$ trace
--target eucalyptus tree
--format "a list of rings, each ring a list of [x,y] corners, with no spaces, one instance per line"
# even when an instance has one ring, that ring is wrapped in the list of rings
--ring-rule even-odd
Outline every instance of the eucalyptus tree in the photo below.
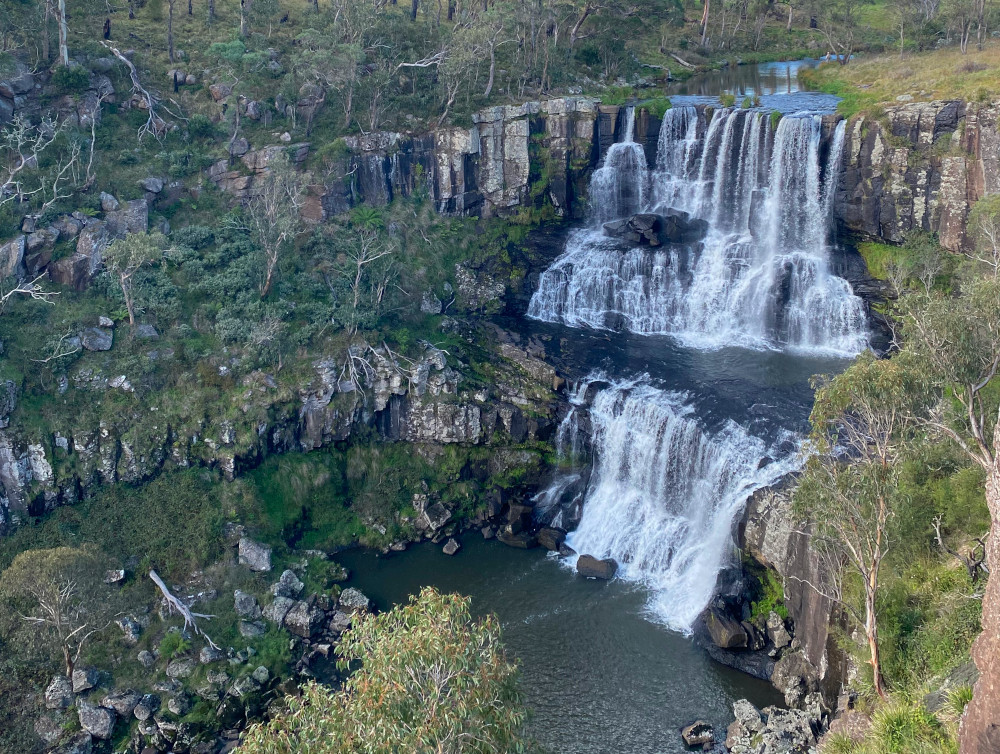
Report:
[[[337,646],[338,663],[343,671],[354,670],[337,692],[317,684],[306,684],[300,697],[286,699],[286,710],[275,715],[269,723],[251,726],[239,750],[248,754],[393,754],[397,752],[437,752],[451,754],[503,754],[526,751],[523,729],[526,715],[517,683],[517,667],[503,651],[499,624],[493,616],[478,620],[472,619],[469,599],[458,595],[443,595],[428,587],[405,604],[380,615],[358,615]]]
[[[882,672],[877,604],[880,593],[882,567],[892,545],[892,520],[904,501],[898,490],[899,457],[915,423],[915,379],[910,365],[904,357],[881,361],[870,353],[862,355],[849,369],[819,387],[810,419],[813,427],[811,438],[814,450],[795,494],[796,505],[814,521],[814,543],[825,555],[833,568],[827,575],[828,582],[811,586],[842,605],[863,625],[875,691],[883,697],[887,694]],[[862,609],[856,609],[852,600],[844,596],[844,577],[855,577],[862,594]]]

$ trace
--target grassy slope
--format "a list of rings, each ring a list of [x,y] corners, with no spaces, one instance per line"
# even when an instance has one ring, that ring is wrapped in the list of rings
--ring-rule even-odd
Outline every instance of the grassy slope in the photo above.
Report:
[[[859,59],[846,66],[827,64],[806,74],[809,83],[822,90],[843,97],[840,110],[846,116],[861,112],[872,112],[883,106],[897,103],[897,97],[912,97],[912,101],[928,101],[946,99],[964,99],[968,101],[986,101],[1000,92],[1000,45],[992,43],[980,52],[973,48],[964,56],[957,47],[906,55],[902,58],[897,54]]]

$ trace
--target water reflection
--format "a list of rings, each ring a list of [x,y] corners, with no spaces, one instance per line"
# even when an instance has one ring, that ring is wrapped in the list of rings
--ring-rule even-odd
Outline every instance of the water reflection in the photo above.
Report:
[[[685,81],[671,83],[667,88],[667,94],[674,106],[700,104],[718,104],[719,94],[733,94],[738,102],[746,97],[760,97],[762,107],[785,113],[791,113],[805,110],[823,113],[835,111],[839,99],[832,95],[810,91],[804,87],[799,78],[799,71],[817,66],[821,61],[807,59],[738,66],[732,65],[726,68],[697,75]]]

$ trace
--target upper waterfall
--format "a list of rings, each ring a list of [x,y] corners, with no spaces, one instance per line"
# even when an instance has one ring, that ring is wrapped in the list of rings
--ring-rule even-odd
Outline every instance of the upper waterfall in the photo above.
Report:
[[[828,241],[832,203],[840,170],[845,123],[839,123],[824,156],[821,117],[808,114],[782,117],[775,128],[768,112],[736,108],[718,109],[708,121],[704,110],[683,106],[664,113],[654,169],[649,170],[642,147],[632,140],[633,112],[627,111],[624,140],[612,146],[590,183],[591,226],[572,234],[563,253],[542,276],[528,309],[529,317],[579,326],[670,334],[697,348],[739,345],[757,348],[787,348],[851,355],[868,345],[864,306],[847,282],[830,271]],[[668,210],[681,210],[709,222],[708,236],[697,246],[668,245],[655,248],[623,248],[622,242],[605,236],[600,227],[603,222],[643,211],[662,214]]]

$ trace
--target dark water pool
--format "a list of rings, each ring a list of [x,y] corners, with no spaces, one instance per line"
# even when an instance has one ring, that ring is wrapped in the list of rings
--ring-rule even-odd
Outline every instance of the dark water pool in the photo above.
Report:
[[[655,754],[686,751],[679,737],[679,728],[699,717],[711,721],[722,738],[731,717],[731,701],[745,696],[759,705],[779,703],[778,695],[770,685],[713,663],[689,638],[660,627],[643,616],[644,592],[621,581],[599,582],[579,578],[541,550],[519,551],[471,534],[462,539],[463,548],[455,557],[444,556],[439,546],[421,545],[388,557],[362,551],[345,552],[337,558],[352,571],[351,584],[363,589],[381,609],[402,601],[425,585],[470,596],[475,614],[496,613],[503,627],[506,646],[521,662],[523,687],[533,714],[529,732],[549,751],[564,754]]]

